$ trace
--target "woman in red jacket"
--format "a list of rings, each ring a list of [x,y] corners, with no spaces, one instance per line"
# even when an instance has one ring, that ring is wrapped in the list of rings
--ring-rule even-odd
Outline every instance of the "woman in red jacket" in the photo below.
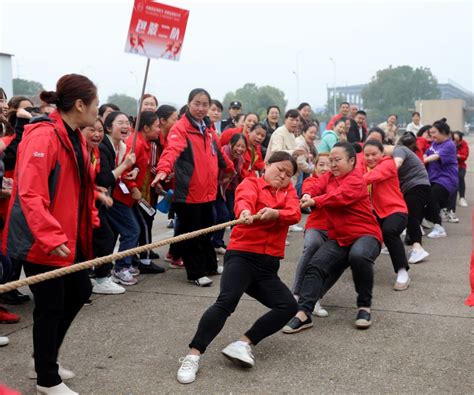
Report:
[[[41,92],[40,99],[47,103],[56,104],[58,111],[49,115],[50,120],[27,125],[19,148],[11,203],[4,234],[3,250],[10,256],[22,261],[26,275],[31,276],[91,258],[94,190],[90,169],[90,160],[85,141],[79,129],[94,125],[97,115],[98,96],[96,86],[86,77],[74,74],[62,76],[57,83],[56,92]],[[58,352],[66,333],[74,318],[91,294],[91,284],[86,271],[80,271],[62,277],[30,286],[35,302],[33,332],[34,359],[37,376],[37,392],[43,394],[57,393],[66,394],[76,394],[61,381],[74,375],[58,366]]]
[[[365,142],[364,151],[365,158],[360,165],[364,175],[364,179],[367,183],[372,204],[376,216],[382,230],[383,239],[391,258],[394,269],[397,274],[397,278],[393,289],[397,291],[402,291],[407,289],[410,283],[410,279],[408,275],[409,266],[403,243],[400,236],[407,225],[408,217],[408,210],[399,185],[398,172],[396,164],[392,157],[384,157],[384,147],[378,140],[369,140]]]
[[[233,162],[234,166],[234,170],[230,173],[223,170],[219,170],[219,183],[217,197],[215,204],[215,223],[220,224],[234,219],[235,190],[242,180],[241,173],[243,162],[243,155],[247,148],[247,139],[241,134],[237,134],[233,136],[228,144],[222,147],[223,154]],[[213,233],[211,240],[217,254],[225,255],[226,250],[226,246],[223,238],[225,233],[225,228]],[[223,265],[218,265],[218,273],[222,273],[223,269]]]
[[[364,329],[371,325],[371,315],[370,311],[374,277],[373,264],[379,254],[382,241],[381,231],[372,210],[366,184],[359,169],[356,169],[356,153],[351,143],[337,142],[330,151],[330,164],[331,172],[322,176],[317,184],[309,190],[302,201],[302,207],[314,207],[314,210],[323,210],[327,220],[328,240],[321,246],[308,264],[301,287],[297,314],[283,329],[283,333],[295,333],[313,326],[311,315],[316,303],[336,280],[340,277],[347,267],[351,267],[356,290],[358,295],[357,300],[358,311],[355,323],[357,328]]]
[[[209,108],[211,99],[209,94],[205,89],[197,88],[190,92],[188,99],[188,110],[172,128],[168,136],[168,144],[161,155],[157,168],[157,174],[151,185],[159,187],[159,183],[164,181],[174,174],[175,180],[175,186],[173,198],[173,206],[180,222],[179,229],[179,234],[193,231],[213,225],[213,206],[217,195],[218,167],[226,168],[227,164],[220,150],[216,135],[206,116]],[[189,281],[199,286],[210,286],[213,282],[206,276],[217,272],[217,260],[215,251],[211,242],[211,235],[208,234],[182,242],[179,246],[186,269]]]
[[[243,294],[247,294],[259,301],[271,310],[264,315],[237,341],[230,344],[222,350],[224,356],[241,366],[252,368],[255,362],[250,345],[254,345],[281,329],[287,320],[296,313],[296,303],[290,291],[277,275],[281,259],[284,255],[285,243],[289,225],[299,222],[301,215],[296,191],[291,182],[291,178],[297,171],[297,163],[287,152],[274,152],[269,159],[264,176],[260,178],[247,178],[237,187],[235,208],[237,217],[247,220],[247,224],[238,225],[234,227],[225,257],[225,268],[221,281],[220,293],[215,303],[205,312],[200,321],[195,335],[189,346],[189,354],[181,360],[182,364],[177,374],[177,378],[180,383],[186,384],[194,381],[199,368],[200,356],[222,329],[228,317],[233,313]],[[251,215],[261,214],[261,219],[252,223]]]
[[[459,184],[458,188],[459,196],[459,201],[458,203],[460,207],[469,207],[465,198],[465,188],[466,190],[465,178],[467,167],[466,162],[469,156],[469,146],[467,142],[463,138],[463,134],[459,131],[455,131],[453,134],[453,139],[456,145],[457,151]]]
[[[221,146],[227,145],[234,134],[244,134],[246,137],[254,125],[258,124],[260,120],[258,114],[252,112],[245,114],[243,123],[243,127],[229,128],[222,132],[220,139]]]
[[[261,144],[264,140],[267,132],[265,125],[256,122],[245,136],[247,138],[248,146],[243,158],[244,162],[242,168],[242,177],[260,177],[265,167],[265,165],[261,149]]]

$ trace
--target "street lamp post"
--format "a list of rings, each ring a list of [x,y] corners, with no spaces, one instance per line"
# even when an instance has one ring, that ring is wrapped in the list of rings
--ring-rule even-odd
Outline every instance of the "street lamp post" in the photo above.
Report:
[[[331,56],[330,60],[333,64],[334,77],[333,92],[333,98],[334,112],[334,116],[337,112],[337,100],[336,95],[337,97],[336,86],[336,62]]]

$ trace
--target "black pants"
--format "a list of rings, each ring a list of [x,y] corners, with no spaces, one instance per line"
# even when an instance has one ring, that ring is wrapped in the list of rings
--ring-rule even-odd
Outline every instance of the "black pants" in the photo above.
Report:
[[[458,168],[458,172],[459,186],[458,188],[459,192],[459,197],[461,198],[465,198],[465,192],[466,186],[465,182],[466,170],[465,168]]]
[[[336,240],[328,240],[320,247],[308,264],[306,270],[301,289],[298,305],[299,310],[304,311],[309,317],[313,311],[317,300],[321,299],[324,292],[330,288],[329,282],[335,283],[345,270],[350,265],[352,272],[357,295],[357,307],[371,307],[371,302],[374,279],[373,264],[380,252],[380,244],[378,240],[370,236],[362,236],[349,246],[340,246]]]
[[[280,330],[297,311],[297,304],[289,289],[280,279],[277,274],[279,267],[279,259],[268,255],[237,251],[227,251],[225,255],[225,269],[222,275],[220,293],[215,303],[203,315],[199,323],[197,331],[189,347],[196,348],[203,354],[207,347],[222,329],[227,319],[234,311],[243,294],[246,293],[267,307],[271,310],[258,319],[254,324],[245,334],[251,341],[255,345],[265,338]]]
[[[422,233],[420,227],[423,217],[424,209],[430,199],[431,189],[429,185],[419,185],[410,189],[404,193],[404,198],[407,205],[408,211],[407,234],[411,243],[422,243]]]
[[[93,251],[95,257],[101,257],[112,254],[115,247],[116,237],[110,225],[107,215],[105,206],[100,206],[99,211],[100,227],[93,230]],[[113,264],[111,263],[107,263],[95,268],[95,273],[97,278],[104,278],[108,276],[112,270]]]
[[[152,242],[152,231],[154,216],[155,215],[151,216],[146,212],[137,204],[133,208],[135,216],[140,227],[139,246],[143,246]],[[146,251],[140,254],[140,259],[150,259],[151,250]]]
[[[404,246],[402,241],[400,235],[407,226],[408,215],[403,213],[394,213],[382,219],[377,217],[379,223],[381,228],[384,242],[389,252],[394,270],[397,274],[402,267],[409,271],[409,266]]]
[[[431,192],[429,201],[426,210],[425,217],[430,221],[436,224],[442,224],[440,213],[441,208],[448,208],[450,192],[443,186],[436,183],[432,183],[431,188]]]
[[[216,272],[217,268],[217,261],[216,254],[211,242],[211,234],[207,234],[178,243],[175,248],[179,249],[186,269],[188,280],[196,280],[211,273]],[[209,227],[213,225],[213,202],[193,204],[185,203],[174,203],[175,211],[179,219],[178,235],[198,230]]]
[[[33,340],[35,367],[37,374],[37,384],[41,386],[50,387],[60,384],[62,381],[58,373],[58,367],[57,363],[58,353],[67,331],[75,317],[91,294],[92,287],[87,272],[83,270],[63,277],[31,285],[30,288],[34,296],[35,306],[33,312]],[[57,267],[42,265],[22,261],[26,276],[30,276],[50,271]]]

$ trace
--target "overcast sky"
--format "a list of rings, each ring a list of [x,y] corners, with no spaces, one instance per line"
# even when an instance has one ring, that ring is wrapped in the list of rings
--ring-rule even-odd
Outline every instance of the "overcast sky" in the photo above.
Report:
[[[180,62],[152,60],[147,91],[156,95],[160,101],[180,105],[185,103],[188,92],[195,87],[206,87],[214,98],[222,99],[226,92],[237,89],[247,82],[278,87],[284,91],[290,107],[297,104],[295,71],[298,57],[300,89],[299,99],[318,107],[326,103],[326,87],[334,82],[333,58],[336,64],[336,81],[338,85],[366,83],[380,69],[392,66],[404,65],[429,67],[441,83],[452,80],[473,92],[473,1],[439,1],[417,0],[376,1],[228,0],[163,0],[164,3],[191,10]],[[56,80],[63,74],[74,72],[87,75],[98,85],[101,102],[105,101],[110,94],[121,93],[138,96],[146,62],[144,57],[123,53],[134,0],[0,0],[0,52],[13,53],[13,76],[39,81],[48,89],[54,89]]]

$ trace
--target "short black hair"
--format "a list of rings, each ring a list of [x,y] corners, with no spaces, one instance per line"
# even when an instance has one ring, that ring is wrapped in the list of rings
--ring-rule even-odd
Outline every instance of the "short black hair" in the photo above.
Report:
[[[120,108],[116,105],[112,103],[105,103],[100,106],[98,110],[98,115],[102,117],[106,110],[109,108],[113,109],[115,111],[120,111]]]
[[[305,102],[304,102],[300,104],[299,105],[297,108],[297,110],[301,110],[305,107],[307,107],[305,106],[311,107],[309,103]]]
[[[414,111],[411,116],[412,116],[412,117],[416,115],[420,116],[420,113],[416,111]]]
[[[272,153],[270,157],[267,162],[269,164],[285,161],[290,161],[293,167],[293,175],[297,173],[298,167],[296,160],[288,152],[282,151],[277,151],[273,153]]]
[[[364,150],[366,146],[374,146],[378,148],[381,152],[384,152],[384,148],[381,142],[377,140],[367,140],[364,144]]]
[[[346,142],[338,142],[331,148],[339,148],[337,147],[343,148],[347,155],[349,160],[352,158],[354,158],[354,167],[355,169],[357,159],[356,152],[352,143]]]
[[[299,118],[300,116],[299,111],[295,109],[291,109],[287,111],[285,115],[285,119],[290,118]]]
[[[367,116],[367,113],[365,111],[361,110],[360,110],[356,112],[356,115],[360,114],[361,115]]]
[[[211,106],[214,105],[222,112],[223,111],[223,107],[222,103],[219,100],[213,99],[211,101]]]
[[[346,105],[350,106],[350,103],[346,101],[342,101],[344,102],[341,102],[339,108],[343,106],[341,105]]]
[[[419,129],[417,133],[417,137],[422,137],[423,134],[430,129],[431,129],[432,125],[425,125],[423,126]]]
[[[274,108],[278,110],[279,113],[281,113],[281,111],[279,107],[280,106],[275,105],[271,105],[268,107],[267,108],[266,114],[268,115],[270,111],[270,110]]]
[[[377,133],[381,135],[382,139],[382,141],[385,141],[385,133],[381,128],[377,127],[372,127],[367,134],[368,137],[371,133]]]

